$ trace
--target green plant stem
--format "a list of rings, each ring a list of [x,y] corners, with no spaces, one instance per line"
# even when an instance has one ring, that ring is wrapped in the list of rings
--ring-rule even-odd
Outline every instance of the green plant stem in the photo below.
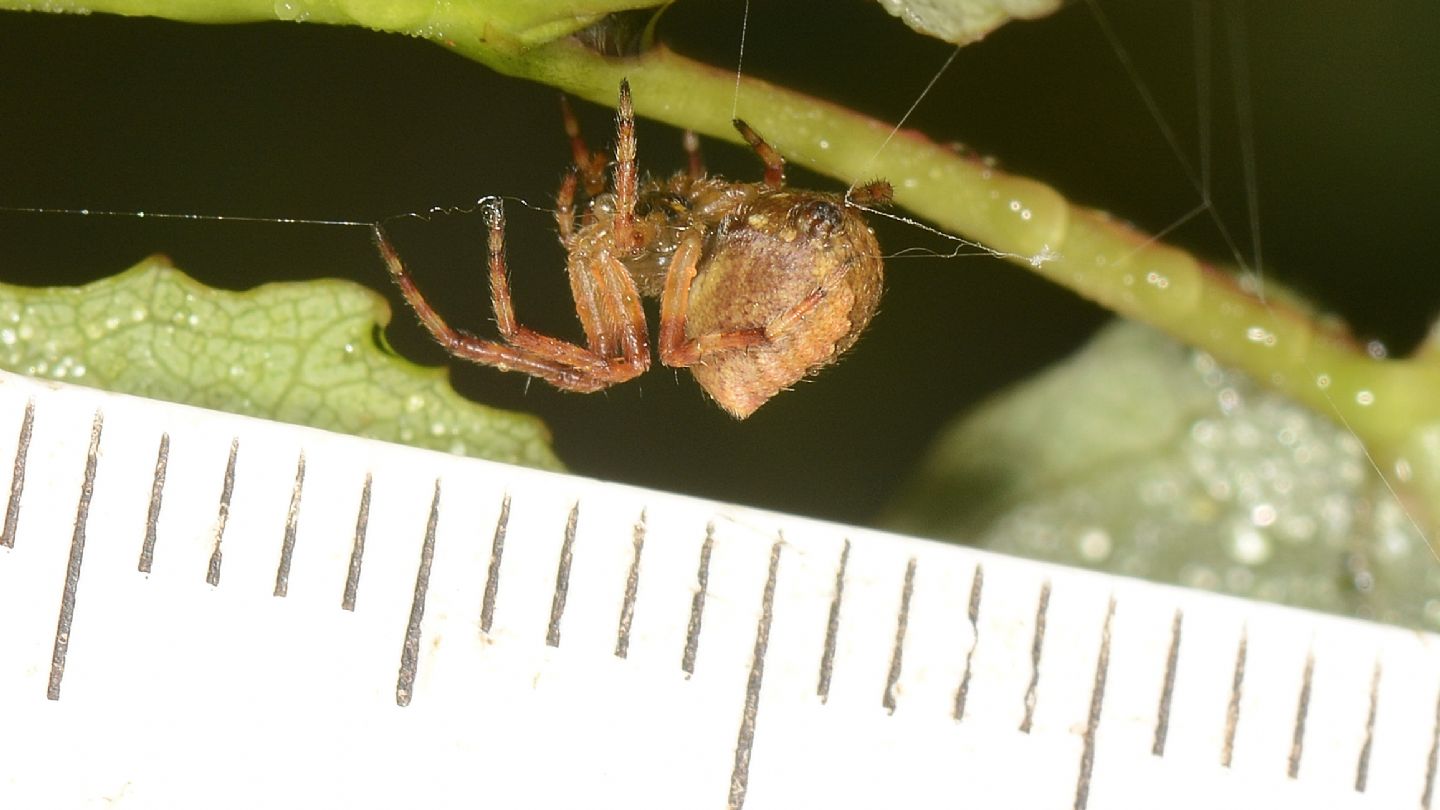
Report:
[[[621,77],[630,78],[638,113],[714,137],[739,142],[729,121],[736,110],[791,161],[850,183],[883,176],[894,185],[897,203],[948,232],[958,234],[1130,318],[1150,324],[1322,412],[1334,415],[1382,455],[1401,452],[1421,427],[1440,423],[1440,367],[1429,354],[1406,360],[1377,360],[1278,290],[1265,299],[1239,285],[1235,273],[1214,269],[1184,252],[1144,236],[1103,213],[1073,205],[1053,189],[1035,180],[1007,174],[915,134],[829,103],[746,76],[736,85],[735,74],[690,60],[661,46],[633,59],[607,59],[565,37],[611,11],[651,5],[647,0],[588,0],[560,5],[542,0],[497,0],[465,4],[407,0],[88,0],[82,3],[45,2],[44,11],[85,10],[208,22],[232,22],[289,19],[355,25],[426,38],[504,73],[542,82],[596,102],[612,103]],[[32,3],[0,0],[0,8],[31,8]]]

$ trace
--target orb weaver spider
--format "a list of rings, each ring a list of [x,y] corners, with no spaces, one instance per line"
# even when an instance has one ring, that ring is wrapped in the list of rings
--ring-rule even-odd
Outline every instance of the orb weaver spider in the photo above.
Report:
[[[784,158],[741,119],[732,122],[766,166],[760,183],[734,182],[705,174],[696,136],[685,133],[690,168],[665,180],[641,179],[637,171],[633,105],[627,80],[620,85],[614,162],[588,150],[567,102],[561,107],[575,162],[557,194],[556,219],[576,308],[586,339],[583,346],[533,331],[516,322],[504,248],[505,218],[498,198],[482,203],[488,231],[488,271],[492,303],[500,340],[487,339],[449,326],[419,291],[381,226],[374,226],[374,240],[396,285],[434,339],[451,355],[502,370],[527,373],[566,391],[593,392],[634,378],[648,369],[651,357],[642,296],[660,298],[659,357],[664,366],[689,368],[701,387],[728,413],[742,420],[777,393],[834,361],[857,339],[874,314],[881,294],[883,265],[876,237],[851,202],[889,202],[890,184],[877,180],[845,196],[784,187]],[[589,204],[577,220],[575,202],[581,181]],[[612,190],[605,191],[605,171],[613,165]]]

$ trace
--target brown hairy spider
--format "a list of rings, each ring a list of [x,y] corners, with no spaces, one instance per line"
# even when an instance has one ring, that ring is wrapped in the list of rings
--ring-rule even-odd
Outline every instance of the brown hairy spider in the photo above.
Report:
[[[639,179],[633,109],[628,82],[621,81],[612,191],[605,191],[606,158],[587,149],[568,103],[562,109],[576,164],[558,191],[556,215],[560,239],[568,254],[567,272],[586,342],[583,346],[532,331],[516,322],[505,259],[503,209],[498,199],[485,200],[491,297],[500,340],[490,340],[450,327],[422,296],[379,224],[373,237],[391,275],[425,327],[451,355],[503,370],[525,372],[567,391],[592,392],[635,378],[650,367],[650,349],[641,296],[660,298],[659,358],[666,367],[689,367],[702,388],[728,413],[743,420],[776,393],[833,362],[854,343],[874,314],[881,293],[883,266],[877,241],[860,214],[841,195],[783,188],[784,159],[742,120],[733,123],[766,166],[762,183],[739,183],[705,175],[695,135],[685,133],[690,168],[665,180]],[[851,193],[852,201],[889,202],[890,186],[879,180]],[[577,221],[574,202],[580,183],[590,203]]]

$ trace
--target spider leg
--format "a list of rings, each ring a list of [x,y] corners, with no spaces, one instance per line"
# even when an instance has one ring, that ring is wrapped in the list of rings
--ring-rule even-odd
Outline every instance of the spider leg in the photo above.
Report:
[[[594,197],[605,191],[605,179],[606,159],[604,155],[590,150],[583,137],[577,120],[566,96],[561,95],[561,112],[565,131],[570,141],[575,169],[583,180],[587,196]]]
[[[648,368],[649,351],[644,312],[633,280],[622,264],[606,254],[592,255],[588,251],[571,249],[567,266],[576,310],[587,338],[585,347],[539,333],[518,324],[515,318],[508,279],[504,238],[505,224],[503,208],[498,200],[490,203],[484,212],[489,225],[488,248],[488,268],[497,328],[506,343],[579,370],[586,369],[607,385],[633,378]]]
[[[557,193],[557,225],[568,254],[567,268],[576,310],[587,339],[585,347],[536,332],[517,323],[510,291],[504,244],[504,211],[498,199],[489,201],[484,212],[488,226],[488,270],[492,305],[501,341],[488,340],[449,326],[421,294],[380,225],[373,227],[373,239],[394,281],[427,330],[451,355],[503,370],[519,370],[566,390],[590,393],[633,378],[648,369],[650,359],[645,317],[636,283],[621,260],[633,253],[637,235],[634,210],[638,193],[633,107],[628,82],[621,80],[614,182],[615,211],[609,228],[596,238],[582,238],[583,228],[595,223],[593,211],[587,213],[579,230],[575,225],[574,200],[578,184],[583,181],[590,196],[604,192],[604,159],[587,149],[567,100],[562,99],[562,113],[576,165]]]
[[[771,339],[763,327],[706,334],[692,338],[686,334],[690,289],[696,274],[702,247],[699,238],[692,234],[684,239],[675,252],[668,270],[662,295],[659,335],[659,351],[661,362],[668,367],[688,367],[700,362],[703,357],[714,352],[746,348],[765,344]]]
[[[516,323],[505,261],[503,210],[497,200],[485,212],[490,226],[489,265],[492,304],[502,341],[488,340],[449,326],[419,291],[380,225],[373,228],[374,241],[395,282],[428,331],[450,355],[506,371],[519,371],[540,378],[563,390],[591,393],[635,377],[648,367],[649,359],[644,320],[632,282],[628,302],[625,287],[616,281],[631,281],[618,261],[619,276],[602,262],[588,262],[584,256],[572,254],[570,268],[572,287],[577,292],[577,309],[586,328],[588,348],[532,331]]]
[[[694,131],[688,129],[683,132],[683,147],[688,158],[687,169],[687,176],[692,181],[701,179],[705,174],[705,166],[698,136]]]
[[[634,125],[634,112],[628,80],[621,79],[617,118],[617,136],[613,186],[615,198],[615,212],[611,230],[611,241],[621,256],[628,256],[635,245],[635,205],[638,194],[638,172],[636,162],[636,141]]]
[[[777,189],[783,186],[785,161],[778,151],[768,143],[745,122],[740,119],[733,119],[732,124],[765,165],[764,184],[767,188]]]
[[[536,357],[521,349],[481,338],[467,332],[450,327],[425,299],[418,290],[383,230],[377,226],[372,233],[375,243],[393,278],[408,303],[415,311],[422,323],[440,345],[450,354],[477,363],[492,366],[499,369],[520,371],[544,379],[561,388],[574,387],[566,384],[579,376],[571,368]]]
[[[890,205],[893,201],[893,188],[887,180],[877,179],[853,187],[847,194],[847,200],[852,203],[863,206],[872,205]]]
[[[498,201],[488,201],[484,213],[488,226],[488,260],[487,264],[492,306],[498,330],[504,342],[516,348],[553,359],[571,368],[599,367],[603,365],[594,354],[570,343],[535,332],[518,324],[514,312],[505,257],[505,223],[503,209]]]
[[[577,174],[574,170],[566,174],[557,193],[555,214],[558,232],[561,243],[568,251],[573,247],[576,224],[574,205],[574,201],[577,184]]]
[[[648,368],[650,356],[646,323],[640,295],[632,277],[623,264],[612,256],[602,254],[594,257],[579,256],[572,260],[569,267],[572,285],[590,351],[621,367],[634,369],[633,377]],[[594,314],[587,319],[586,312]]]

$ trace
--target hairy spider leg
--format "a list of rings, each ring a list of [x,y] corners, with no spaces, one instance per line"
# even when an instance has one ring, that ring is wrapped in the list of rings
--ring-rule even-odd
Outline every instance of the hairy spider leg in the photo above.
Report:
[[[581,375],[574,370],[559,363],[547,361],[515,347],[484,339],[470,333],[450,327],[421,294],[382,228],[377,224],[372,230],[372,237],[393,279],[425,328],[449,354],[480,364],[492,366],[501,370],[513,370],[536,376],[562,388],[573,388],[572,380],[577,380]]]
[[[509,288],[504,239],[505,222],[502,204],[492,199],[484,210],[489,227],[489,275],[498,329],[504,341],[535,356],[587,373],[588,379],[580,386],[559,385],[567,390],[592,391],[634,378],[649,367],[649,349],[645,318],[637,288],[625,267],[602,247],[596,254],[579,248],[568,253],[567,269],[578,316],[588,341],[585,347],[536,332],[516,322]]]
[[[574,205],[575,194],[577,187],[577,172],[573,170],[565,174],[556,196],[556,209],[555,214],[560,242],[566,248],[567,252],[573,248],[575,237],[576,227]]]
[[[784,183],[784,174],[785,160],[777,150],[769,144],[744,121],[738,118],[731,121],[733,125],[765,165],[763,184],[769,189],[780,189]]]
[[[699,236],[693,233],[686,236],[677,248],[667,271],[661,302],[658,348],[661,362],[668,367],[688,367],[701,362],[703,358],[716,352],[747,348],[766,344],[770,339],[764,328],[749,328],[689,337],[686,332],[690,293],[702,251],[702,242]]]
[[[395,282],[428,331],[451,355],[506,371],[520,371],[542,379],[563,390],[590,393],[636,377],[649,367],[649,352],[643,313],[633,282],[620,263],[604,253],[599,256],[572,255],[567,267],[577,299],[577,309],[586,332],[588,348],[535,332],[516,323],[505,260],[503,208],[498,200],[489,202],[484,212],[489,226],[488,263],[492,305],[503,342],[491,341],[449,326],[421,294],[380,225],[373,228],[373,238]]]
[[[593,353],[573,344],[535,332],[518,324],[514,312],[505,257],[504,221],[503,208],[498,200],[488,200],[483,212],[488,226],[488,259],[487,264],[492,306],[498,330],[504,342],[526,352],[553,359],[570,368],[598,368],[603,366],[603,354],[598,358]]]
[[[857,186],[846,195],[848,201],[861,206],[870,205],[887,205],[893,202],[893,188],[887,180],[876,179]]]
[[[592,198],[604,192],[606,179],[607,158],[604,154],[590,150],[584,139],[577,119],[567,97],[562,94],[560,98],[564,129],[570,142],[574,163],[574,170],[583,180],[586,194]]]
[[[636,246],[636,231],[634,210],[638,195],[638,171],[636,161],[636,138],[634,124],[634,111],[628,79],[621,79],[617,117],[617,135],[613,185],[615,201],[615,211],[610,231],[612,244],[622,258],[632,254]]]
[[[688,159],[687,164],[687,176],[692,181],[699,180],[705,176],[705,168],[698,135],[692,130],[686,129],[683,134],[682,144]]]

